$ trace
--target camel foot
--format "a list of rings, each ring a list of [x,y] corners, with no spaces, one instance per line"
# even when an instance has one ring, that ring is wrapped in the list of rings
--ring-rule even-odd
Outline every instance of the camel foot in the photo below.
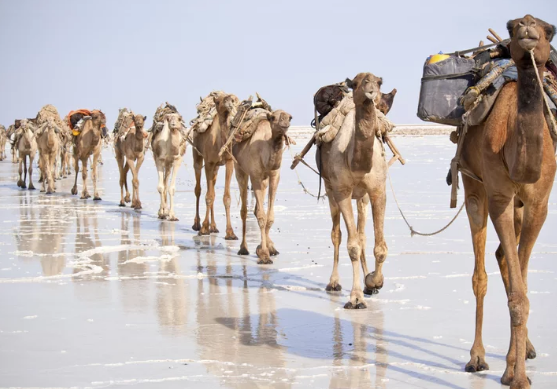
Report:
[[[28,190],[35,190],[35,186],[34,188],[33,184],[30,184],[28,188]]]
[[[92,199],[95,201],[100,201],[103,199],[101,198],[97,196],[96,196]]]
[[[50,195],[54,193],[54,191],[48,191],[47,190],[46,195]]]
[[[206,235],[210,235],[211,232],[208,226],[209,225],[203,224],[200,230],[199,231],[198,235],[201,236]]]
[[[85,200],[88,198],[89,197],[87,197],[83,195],[80,197],[80,199]]]
[[[526,351],[526,355],[527,359],[535,359],[537,355],[534,347],[530,341],[531,340],[527,339]]]
[[[375,271],[374,271],[365,276],[365,286],[364,293],[370,295],[379,293],[379,291],[383,286],[384,282],[384,278],[382,274],[380,277],[377,277]]]
[[[367,307],[365,303],[361,302],[354,304],[350,301],[345,304],[344,309],[366,309]]]
[[[72,196],[73,195],[77,195],[78,191],[77,192],[77,188],[78,187],[74,186],[71,191]]]
[[[269,247],[269,250],[270,256],[275,256],[281,254],[274,248],[276,247]]]
[[[45,189],[41,189],[40,192],[43,193],[45,192]]]
[[[195,220],[193,226],[192,224],[192,229],[195,231],[200,231],[201,227],[200,222],[199,220]]]
[[[168,219],[166,220],[171,221],[179,221],[179,219],[175,216],[170,216],[166,218]]]
[[[126,206],[125,203],[121,202],[119,204],[120,207],[125,207]]]
[[[22,189],[26,189],[27,187],[24,181],[20,186]]]
[[[530,389],[531,387],[531,381],[529,377],[526,377],[522,379],[516,379],[516,378],[512,381],[510,385],[510,389]]]
[[[489,370],[489,366],[485,361],[483,357],[475,357],[477,358],[473,358],[466,364],[465,369],[466,372],[473,373],[481,371]]]
[[[39,178],[38,182],[41,183],[45,180],[43,178]]]
[[[248,255],[250,254],[248,250],[246,249],[248,248],[242,247],[241,247],[237,254],[238,255]]]
[[[273,261],[268,257],[266,258],[259,258],[257,264],[262,265],[269,265],[273,264]]]
[[[23,181],[22,180],[18,180],[17,182],[17,186],[21,188],[23,184]]]
[[[133,206],[134,210],[138,211],[142,209],[142,207],[140,203],[138,206],[137,204],[134,208]]]
[[[225,237],[225,240],[238,240],[238,238],[234,233],[233,231],[227,231],[227,233]]]
[[[128,195],[126,195],[124,199],[125,203],[130,203],[131,201],[129,193]]]
[[[212,233],[219,233],[219,231],[216,226],[213,226],[209,228],[209,232]]]
[[[342,290],[342,286],[336,282],[330,282],[326,287],[326,291],[329,292],[338,292]]]

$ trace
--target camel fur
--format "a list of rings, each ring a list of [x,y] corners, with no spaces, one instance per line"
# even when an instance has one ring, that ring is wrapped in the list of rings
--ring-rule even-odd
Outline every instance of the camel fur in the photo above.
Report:
[[[56,161],[59,151],[59,138],[58,134],[60,130],[52,117],[48,117],[45,122],[37,132],[37,142],[39,153],[39,166],[43,180],[41,192],[46,192],[46,194],[52,194],[55,190],[55,180],[54,180],[56,165]]]
[[[32,181],[33,163],[37,150],[37,145],[35,131],[36,130],[30,122],[26,119],[22,119],[20,127],[17,134],[16,148],[18,153],[19,167],[19,178],[17,183],[18,187],[23,188],[28,187],[29,190],[34,190],[35,188]],[[29,176],[29,182],[28,186],[26,185],[27,179],[27,173]],[[29,166],[27,169],[27,161],[29,161]],[[21,177],[23,172],[23,178]]]

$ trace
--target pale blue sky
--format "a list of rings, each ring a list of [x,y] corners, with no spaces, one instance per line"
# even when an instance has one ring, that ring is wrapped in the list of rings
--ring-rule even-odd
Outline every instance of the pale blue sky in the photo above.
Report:
[[[0,123],[8,126],[15,118],[34,117],[42,105],[53,103],[63,116],[74,108],[100,108],[107,114],[109,129],[113,124],[119,107],[128,107],[151,118],[158,105],[165,101],[175,104],[188,122],[195,114],[195,104],[212,90],[224,90],[243,99],[257,91],[275,108],[281,108],[293,114],[293,125],[307,125],[313,116],[312,95],[319,87],[355,76],[358,72],[369,71],[384,78],[384,92],[396,87],[399,92],[389,117],[397,123],[419,123],[416,112],[423,61],[429,54],[473,47],[486,36],[488,27],[493,27],[502,37],[507,37],[506,21],[529,13],[557,25],[557,0],[457,1],[325,1],[292,1],[268,2],[260,0],[205,1],[62,1],[0,0]]]

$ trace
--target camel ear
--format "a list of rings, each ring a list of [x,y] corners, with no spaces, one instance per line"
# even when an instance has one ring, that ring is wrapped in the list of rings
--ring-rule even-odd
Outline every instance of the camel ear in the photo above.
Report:
[[[145,122],[147,120],[147,116],[144,116],[143,119]]]
[[[551,42],[556,33],[556,29],[555,25],[545,25],[544,28],[547,40],[549,41],[547,42]]]
[[[267,119],[271,122],[273,122],[275,118],[273,114],[272,113],[268,113],[267,115]]]
[[[293,117],[291,116],[293,115],[289,115],[289,121],[291,121]]]
[[[345,82],[347,87],[351,89],[354,89],[354,84],[352,80],[348,78],[346,78]]]
[[[382,86],[383,82],[383,78],[381,77],[380,76],[378,83],[379,86]]]
[[[391,91],[391,95],[395,96],[397,92],[397,89],[395,88]]]
[[[512,39],[513,37],[514,28],[516,24],[515,20],[509,20],[507,23],[507,29],[509,33],[510,38]]]

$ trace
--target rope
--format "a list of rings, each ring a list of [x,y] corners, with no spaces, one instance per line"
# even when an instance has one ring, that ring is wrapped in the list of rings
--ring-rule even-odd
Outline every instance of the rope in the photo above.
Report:
[[[392,183],[390,172],[388,171],[389,182],[394,199],[398,209],[403,219],[410,230],[412,238],[414,235],[427,236],[433,236],[438,234],[442,232],[452,225],[453,223],[458,217],[465,205],[464,201],[462,205],[458,212],[448,224],[442,228],[434,232],[428,233],[424,233],[416,231],[409,223],[402,210],[397,199]]]
[[[533,49],[529,51],[532,62],[537,78],[543,98],[544,104],[547,111],[546,120],[549,118],[548,126],[553,139],[557,139],[557,125],[553,116],[544,90],[543,83],[536,65]]]
[[[301,179],[298,172],[297,173],[297,168],[293,168],[297,176],[298,182],[298,183],[303,189],[304,193],[308,194],[313,197],[318,199],[319,200],[320,198],[323,199],[327,196],[325,195],[320,195],[319,197],[311,193],[305,186],[301,180]],[[309,168],[317,174],[319,175],[319,173],[309,165],[302,159],[300,161]],[[288,149],[292,158],[294,159],[294,156],[290,147],[288,147]]]

